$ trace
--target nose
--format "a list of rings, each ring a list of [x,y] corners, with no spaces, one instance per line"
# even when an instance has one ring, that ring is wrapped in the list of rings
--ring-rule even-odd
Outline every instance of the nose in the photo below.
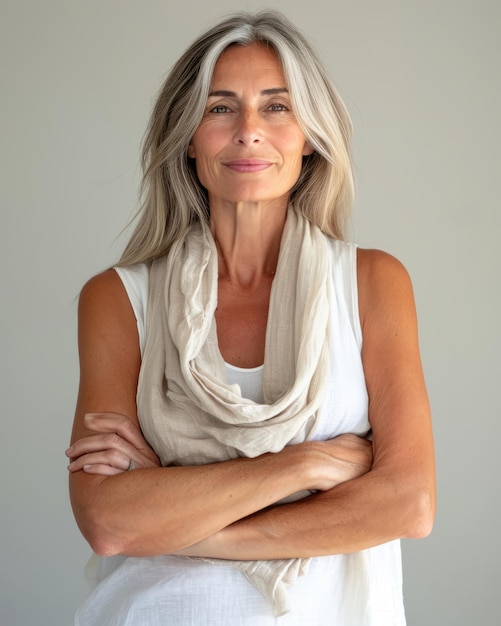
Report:
[[[237,119],[237,120],[234,138],[235,143],[242,145],[250,145],[262,142],[264,138],[264,131],[262,121],[257,111],[243,110]]]

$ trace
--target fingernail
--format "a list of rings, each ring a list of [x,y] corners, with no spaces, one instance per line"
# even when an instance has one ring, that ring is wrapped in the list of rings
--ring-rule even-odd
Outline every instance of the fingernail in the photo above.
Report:
[[[73,449],[72,447],[69,447],[65,452],[66,455],[69,456],[70,456]]]

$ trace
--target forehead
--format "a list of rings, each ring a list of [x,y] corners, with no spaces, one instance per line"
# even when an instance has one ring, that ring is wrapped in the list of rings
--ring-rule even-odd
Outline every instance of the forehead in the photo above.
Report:
[[[261,78],[267,80],[279,81],[280,86],[285,86],[285,78],[281,63],[275,51],[264,44],[255,42],[247,45],[235,44],[231,45],[223,51],[215,65],[212,81],[213,85],[222,81],[236,79],[240,80]]]

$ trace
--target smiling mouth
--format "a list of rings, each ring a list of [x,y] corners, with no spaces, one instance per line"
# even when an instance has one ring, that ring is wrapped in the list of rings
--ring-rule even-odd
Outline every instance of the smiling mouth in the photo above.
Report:
[[[256,159],[239,159],[225,163],[226,167],[234,171],[245,173],[249,173],[260,172],[266,170],[273,164],[269,161],[262,160]]]

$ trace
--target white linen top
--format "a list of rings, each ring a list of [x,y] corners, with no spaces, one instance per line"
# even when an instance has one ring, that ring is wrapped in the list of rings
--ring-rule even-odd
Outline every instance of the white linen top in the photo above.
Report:
[[[355,553],[312,558],[307,574],[298,578],[289,591],[291,611],[283,616],[275,617],[271,605],[241,572],[229,566],[169,555],[112,559],[100,559],[101,581],[77,612],[74,623],[78,626],[163,626],[167,624],[177,626],[314,626],[406,626],[403,603],[400,541],[393,541]],[[333,282],[337,305],[336,314],[332,316],[331,375],[332,384],[325,400],[328,407],[328,419],[323,419],[317,435],[318,439],[329,439],[343,433],[366,434],[370,431],[368,416],[368,400],[361,358],[362,335],[359,318],[356,267],[356,245],[332,240],[333,268]],[[148,267],[142,263],[136,266],[116,269],[125,287],[136,317],[141,353],[144,349],[146,333],[145,321],[148,298]],[[227,369],[228,380],[242,385],[242,392],[252,396],[260,391],[261,368],[254,368],[248,372],[230,365]],[[94,568],[94,578],[100,577]]]

